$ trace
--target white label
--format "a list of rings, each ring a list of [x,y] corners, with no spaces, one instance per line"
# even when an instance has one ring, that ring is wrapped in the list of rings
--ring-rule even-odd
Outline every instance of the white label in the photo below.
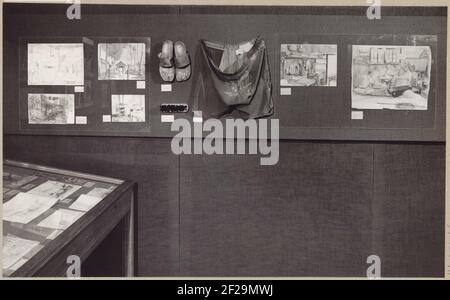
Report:
[[[103,115],[102,118],[103,122],[111,122],[111,115]]]
[[[136,88],[139,89],[145,89],[146,85],[146,82],[144,81],[136,81]]]
[[[75,119],[75,123],[78,124],[87,124],[87,116],[76,116]]]
[[[358,120],[362,120],[363,118],[363,111],[352,111],[351,114],[351,119]]]
[[[77,93],[83,93],[84,91],[84,86],[75,86],[74,88],[74,92]]]
[[[193,122],[196,123],[202,123],[203,121],[202,117],[193,117]]]
[[[174,122],[174,115],[161,115],[161,122]]]
[[[291,95],[291,88],[280,88],[280,95]]]
[[[162,84],[161,87],[161,92],[171,92],[172,90],[172,85],[170,84]]]
[[[242,54],[247,52],[251,50],[253,46],[253,43],[249,42],[239,45],[239,47],[236,51],[236,54]]]

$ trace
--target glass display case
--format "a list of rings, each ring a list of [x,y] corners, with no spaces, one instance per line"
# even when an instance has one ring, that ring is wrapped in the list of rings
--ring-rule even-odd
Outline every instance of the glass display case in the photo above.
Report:
[[[20,162],[5,160],[3,167],[3,276],[27,276],[25,272],[31,271],[30,276],[39,269],[34,265],[42,265],[65,244],[68,244],[79,235],[90,240],[101,240],[105,236],[98,236],[94,230],[91,234],[85,230],[91,223],[95,223],[124,193],[131,190],[131,183],[124,180],[75,172]],[[27,265],[33,260],[34,271],[28,270]],[[110,219],[110,227],[119,222],[120,218],[116,220]],[[132,202],[125,200],[126,205],[131,212]]]

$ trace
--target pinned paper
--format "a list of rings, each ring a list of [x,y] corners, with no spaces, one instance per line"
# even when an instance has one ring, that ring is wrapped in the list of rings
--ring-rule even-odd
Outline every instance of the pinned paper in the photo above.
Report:
[[[174,115],[161,115],[161,121],[162,123],[167,122],[174,122]]]
[[[280,95],[291,95],[291,88],[280,88]]]
[[[362,120],[363,118],[363,111],[352,111],[351,114],[351,119],[358,120]]]
[[[75,123],[78,124],[87,124],[87,116],[76,116],[75,119]]]
[[[111,115],[103,115],[102,119],[104,123],[105,122],[111,122]]]
[[[144,81],[136,81],[136,88],[139,89],[145,89],[146,85],[146,82]]]
[[[84,93],[84,86],[75,86],[74,88],[74,92],[77,93]]]
[[[161,92],[171,92],[172,90],[172,85],[170,84],[162,84],[161,87]]]

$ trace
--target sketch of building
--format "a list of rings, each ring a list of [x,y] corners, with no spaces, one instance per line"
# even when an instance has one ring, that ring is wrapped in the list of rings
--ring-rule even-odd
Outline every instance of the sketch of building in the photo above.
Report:
[[[74,124],[75,114],[74,94],[28,94],[28,120],[29,124]]]
[[[371,45],[352,45],[352,108],[359,109],[388,109],[411,110],[427,110],[428,96],[430,85],[431,57],[431,51],[429,46],[393,46]]]
[[[28,85],[84,85],[84,66],[83,43],[68,43],[62,44],[52,43],[48,44],[32,43],[28,43]]]
[[[112,122],[145,122],[145,95],[111,95],[112,117]]]
[[[145,80],[145,43],[98,43],[98,80]]]
[[[336,86],[337,82],[337,45],[325,44],[281,44],[280,61],[280,86]]]

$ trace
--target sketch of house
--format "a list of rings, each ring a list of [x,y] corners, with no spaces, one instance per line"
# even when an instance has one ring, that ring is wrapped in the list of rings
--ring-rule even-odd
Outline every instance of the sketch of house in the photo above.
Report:
[[[74,124],[75,114],[74,94],[28,94],[28,124]]]
[[[321,44],[282,44],[280,54],[280,86],[336,86],[337,78],[337,45]]]
[[[98,80],[145,80],[145,43],[98,43]]]
[[[47,44],[35,43],[28,43],[28,77],[27,75],[28,85],[84,85],[84,60],[83,43],[67,43],[63,44],[51,43]]]

